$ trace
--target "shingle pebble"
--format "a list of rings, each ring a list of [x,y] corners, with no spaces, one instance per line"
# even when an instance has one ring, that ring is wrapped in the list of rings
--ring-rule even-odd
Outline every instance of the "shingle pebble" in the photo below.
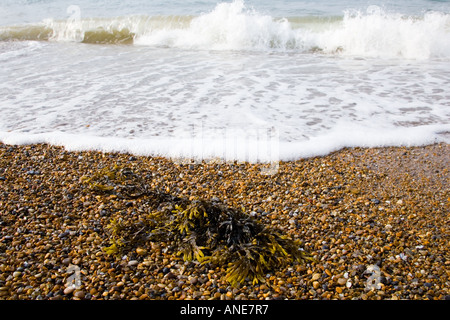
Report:
[[[450,296],[449,226],[448,219],[450,200],[449,188],[450,146],[442,143],[423,147],[375,148],[369,149],[359,148],[345,149],[326,156],[279,163],[278,171],[272,175],[261,174],[265,164],[203,162],[184,164],[170,159],[88,151],[82,152],[69,152],[60,147],[44,145],[16,146],[0,145],[0,299],[48,300],[69,299],[99,300],[114,299],[221,299],[360,299],[364,300],[399,299],[425,299],[448,300]],[[185,261],[170,250],[170,243],[150,243],[120,256],[108,255],[103,248],[111,245],[107,227],[112,219],[137,222],[148,217],[149,205],[142,199],[125,199],[112,195],[94,193],[81,183],[81,178],[115,165],[124,166],[143,177],[149,187],[191,199],[200,198],[224,203],[244,210],[267,225],[278,228],[291,237],[302,241],[306,249],[316,258],[315,262],[289,265],[267,274],[264,283],[252,284],[251,280],[234,289],[226,280],[226,267]]]

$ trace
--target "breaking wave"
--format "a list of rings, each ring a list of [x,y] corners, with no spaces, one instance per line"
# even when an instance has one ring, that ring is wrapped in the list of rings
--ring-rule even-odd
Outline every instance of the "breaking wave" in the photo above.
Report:
[[[409,59],[450,58],[450,14],[440,12],[427,12],[420,16],[409,16],[398,13],[387,12],[379,7],[371,6],[364,11],[346,10],[343,16],[318,17],[314,16],[296,17],[274,17],[262,14],[246,7],[243,1],[235,1],[231,3],[219,3],[212,12],[196,16],[147,16],[141,15],[111,18],[85,18],[75,15],[66,20],[57,20],[49,19],[37,24],[4,27],[0,27],[0,41],[43,41],[76,42],[96,44],[126,44],[202,50],[274,50],[363,56],[368,57],[393,57]]]

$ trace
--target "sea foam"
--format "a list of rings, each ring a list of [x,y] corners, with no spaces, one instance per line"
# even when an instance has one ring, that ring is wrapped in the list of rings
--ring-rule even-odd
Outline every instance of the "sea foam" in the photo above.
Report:
[[[277,17],[261,13],[247,6],[242,0],[236,0],[229,3],[219,3],[212,11],[195,16],[189,15],[162,16],[136,15],[97,18],[93,17],[85,18],[76,10],[76,6],[68,7],[74,13],[66,20],[46,19],[40,24],[4,27],[0,27],[0,39],[43,40],[66,42],[105,43],[132,43],[139,45],[202,50],[241,50],[315,52],[353,56],[417,59],[442,58],[450,59],[450,14],[432,11],[416,15],[408,15],[388,11],[377,6],[370,6],[365,10],[345,10],[342,17],[331,16],[327,17],[304,16],[294,17]]]
[[[13,144],[46,143],[64,146],[70,150],[98,150],[199,160],[216,158],[230,161],[269,162],[321,155],[346,147],[410,146],[449,141],[450,95],[446,89],[450,81],[448,70],[450,61],[448,13],[432,11],[414,15],[406,15],[371,6],[365,10],[348,10],[341,16],[311,16],[277,17],[248,8],[242,0],[219,4],[204,14],[163,16],[136,15],[113,17],[84,17],[74,7],[69,20],[48,19],[39,24],[0,27],[0,61],[3,67],[0,76],[0,141]]]

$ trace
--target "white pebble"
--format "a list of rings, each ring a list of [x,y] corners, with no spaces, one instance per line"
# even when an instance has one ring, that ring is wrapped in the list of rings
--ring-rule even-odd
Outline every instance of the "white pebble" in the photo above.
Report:
[[[128,262],[128,266],[135,266],[139,264],[139,261],[135,260],[132,260]]]

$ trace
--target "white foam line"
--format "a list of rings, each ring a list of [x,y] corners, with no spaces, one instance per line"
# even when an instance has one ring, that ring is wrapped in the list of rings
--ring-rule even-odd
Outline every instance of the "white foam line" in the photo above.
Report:
[[[404,146],[408,147],[417,146],[422,146],[441,142],[450,143],[450,138],[443,135],[438,135],[441,133],[450,132],[450,125],[432,125],[404,128],[392,128],[383,130],[372,128],[363,128],[348,124],[342,124],[326,134],[301,142],[285,143],[280,143],[280,159],[288,161],[316,156],[323,156],[335,151],[345,148],[358,147],[370,148],[379,147]]]
[[[363,128],[350,124],[343,124],[323,135],[304,141],[287,142],[274,139],[239,139],[235,137],[227,137],[216,139],[201,139],[197,138],[187,139],[166,138],[144,139],[132,139],[112,137],[104,137],[56,132],[33,134],[14,132],[0,132],[0,141],[6,144],[18,145],[44,143],[64,147],[69,151],[79,151],[92,150],[104,152],[117,152],[148,156],[161,156],[171,158],[188,158],[196,160],[219,158],[229,161],[268,162],[281,160],[286,161],[316,156],[322,156],[346,147],[376,147],[399,146],[421,146],[441,142],[450,143],[450,137],[438,133],[450,133],[450,125],[431,125],[407,128],[398,128],[382,130],[373,128]]]

